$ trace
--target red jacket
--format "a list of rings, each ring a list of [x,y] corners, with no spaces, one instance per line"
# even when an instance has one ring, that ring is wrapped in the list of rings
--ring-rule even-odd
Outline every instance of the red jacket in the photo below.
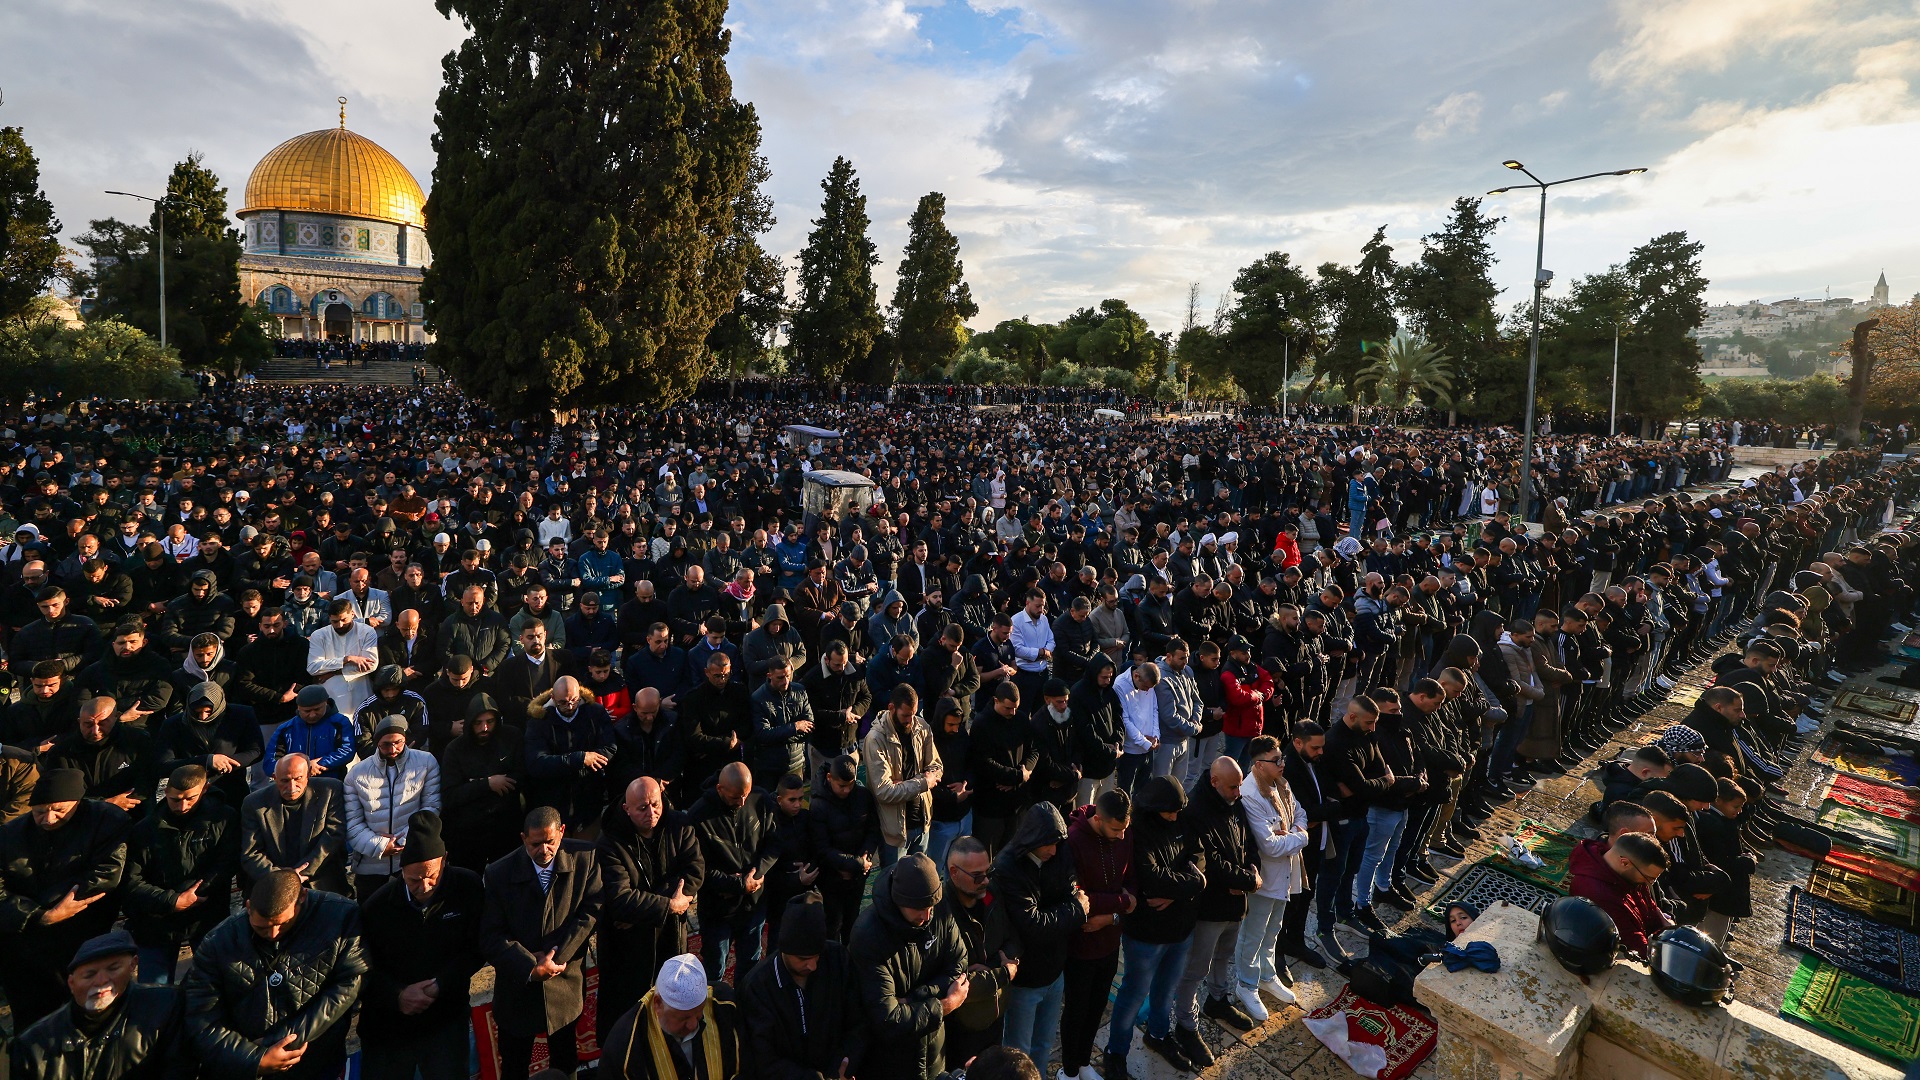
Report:
[[[1256,664],[1247,663],[1243,676],[1234,674],[1232,663],[1223,666],[1221,678],[1226,704],[1222,730],[1225,735],[1241,738],[1253,738],[1263,733],[1264,721],[1264,703],[1273,697],[1274,685],[1271,675]]]
[[[1277,534],[1271,560],[1276,572],[1283,571],[1287,568],[1300,565],[1302,557],[1298,544],[1293,536],[1285,532]]]
[[[1077,884],[1089,896],[1090,916],[1122,913],[1122,892],[1138,893],[1133,881],[1131,862],[1133,842],[1128,834],[1117,840],[1108,840],[1097,833],[1088,819],[1093,815],[1093,806],[1081,806],[1070,815],[1067,843],[1074,861]],[[1074,932],[1069,948],[1071,956],[1078,959],[1095,959],[1111,955],[1120,947],[1120,924],[1116,921],[1098,930]]]
[[[1609,914],[1618,929],[1623,946],[1637,957],[1646,957],[1650,937],[1669,926],[1668,920],[1653,898],[1646,885],[1630,882],[1605,863],[1604,856],[1609,846],[1604,840],[1584,840],[1576,847],[1570,858],[1571,879],[1570,893],[1593,901]]]

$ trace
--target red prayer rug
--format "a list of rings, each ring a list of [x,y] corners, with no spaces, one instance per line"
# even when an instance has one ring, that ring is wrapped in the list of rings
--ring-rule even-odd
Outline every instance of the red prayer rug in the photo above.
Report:
[[[1350,986],[1343,986],[1338,997],[1308,1015],[1317,1020],[1327,1020],[1337,1012],[1346,1013],[1349,1041],[1377,1046],[1385,1052],[1387,1064],[1375,1080],[1406,1080],[1433,1051],[1437,1043],[1438,1028],[1432,1019],[1421,1013],[1403,1006],[1383,1007],[1357,995]]]
[[[1920,891],[1920,872],[1884,859],[1836,846],[1827,854],[1824,862],[1837,868],[1859,874],[1906,889]]]
[[[1920,794],[1910,789],[1842,773],[1837,775],[1827,797],[1840,803],[1883,816],[1920,823]]]

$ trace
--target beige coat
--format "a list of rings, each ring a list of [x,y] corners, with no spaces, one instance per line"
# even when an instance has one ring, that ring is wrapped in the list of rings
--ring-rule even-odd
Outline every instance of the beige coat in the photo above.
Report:
[[[925,720],[916,715],[910,733],[919,775],[903,776],[904,747],[890,716],[884,710],[875,720],[863,745],[868,785],[877,802],[882,835],[888,844],[897,846],[905,841],[906,806],[917,799],[922,805],[922,819],[930,825],[932,818],[932,797],[930,784],[924,773],[927,767],[941,763],[930,729]]]

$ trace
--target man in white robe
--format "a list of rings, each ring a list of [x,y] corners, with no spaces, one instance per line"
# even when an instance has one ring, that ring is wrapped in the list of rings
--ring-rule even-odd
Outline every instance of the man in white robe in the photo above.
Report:
[[[345,598],[337,598],[329,605],[329,623],[310,634],[307,667],[310,675],[321,679],[337,711],[350,718],[372,696],[368,677],[378,665],[378,643],[376,631],[358,619],[354,604]]]

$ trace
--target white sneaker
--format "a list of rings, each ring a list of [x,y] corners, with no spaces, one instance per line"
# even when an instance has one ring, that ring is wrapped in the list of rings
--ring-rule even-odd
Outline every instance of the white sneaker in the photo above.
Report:
[[[1260,983],[1259,990],[1276,999],[1283,1005],[1292,1005],[1297,1003],[1297,997],[1293,992],[1279,981],[1277,977],[1270,977]]]
[[[1255,1025],[1264,1023],[1269,1017],[1269,1013],[1256,990],[1240,983],[1236,988],[1236,997]]]
[[[1063,1067],[1057,1072],[1058,1080],[1103,1080],[1090,1066],[1085,1066],[1076,1073],[1069,1073]]]

